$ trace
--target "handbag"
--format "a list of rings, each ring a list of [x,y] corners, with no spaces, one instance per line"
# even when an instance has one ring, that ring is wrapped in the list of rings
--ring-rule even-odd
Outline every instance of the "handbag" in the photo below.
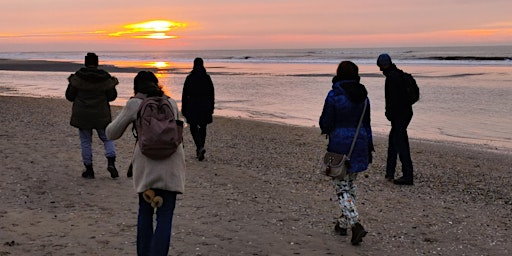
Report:
[[[367,105],[366,99],[365,101],[362,113],[356,129],[356,131],[348,154],[340,154],[332,152],[326,152],[323,158],[321,170],[322,173],[328,176],[335,178],[343,179],[347,175],[348,171],[351,167],[350,162],[350,157],[355,146],[355,145],[366,109]]]

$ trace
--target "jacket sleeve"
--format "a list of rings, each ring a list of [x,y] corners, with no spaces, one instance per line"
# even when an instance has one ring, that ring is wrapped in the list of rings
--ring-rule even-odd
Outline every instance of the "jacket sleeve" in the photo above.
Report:
[[[215,104],[215,97],[214,86],[210,76],[208,76],[209,85],[210,89],[210,101],[211,114],[215,113],[214,112]]]
[[[188,75],[187,78],[185,80],[182,92],[181,108],[181,112],[184,117],[186,118],[187,116],[188,105],[189,89],[189,85],[190,81]]]
[[[65,96],[67,100],[73,102],[75,99],[77,95],[77,91],[76,88],[71,85],[69,82],[67,88],[65,92]],[[68,78],[68,82],[73,75],[73,74]]]
[[[120,138],[123,134],[126,129],[132,122],[136,120],[137,112],[140,104],[143,100],[134,98],[128,101],[126,105],[121,111],[115,119],[107,126],[106,131],[107,138],[111,140],[115,140]]]
[[[334,109],[334,105],[332,101],[331,93],[329,93],[326,98],[324,104],[321,116],[320,115],[319,125],[321,130],[321,134],[329,134],[334,128],[334,117],[335,113]]]

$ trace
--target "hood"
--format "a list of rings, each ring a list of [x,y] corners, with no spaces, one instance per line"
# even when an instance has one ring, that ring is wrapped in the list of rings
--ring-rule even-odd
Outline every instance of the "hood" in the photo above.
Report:
[[[362,103],[367,97],[368,93],[364,85],[360,84],[358,81],[354,80],[343,80],[338,82],[333,85],[333,90],[337,93],[342,93],[343,90],[349,99],[349,100],[355,103]]]
[[[82,68],[76,72],[69,77],[68,80],[70,84],[78,89],[89,90],[109,90],[114,88],[119,83],[117,78],[113,77],[107,72],[103,70],[95,68]]]
[[[388,68],[382,70],[383,74],[387,77],[390,73],[396,70],[398,70],[398,69],[395,64],[391,64]]]

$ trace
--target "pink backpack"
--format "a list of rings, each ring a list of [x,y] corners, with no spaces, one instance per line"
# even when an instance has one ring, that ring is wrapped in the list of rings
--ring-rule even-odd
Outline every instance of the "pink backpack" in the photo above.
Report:
[[[139,108],[136,121],[134,123],[135,130],[134,134],[138,142],[139,147],[142,153],[149,158],[154,159],[163,159],[171,156],[182,142],[183,138],[183,121],[177,119],[174,115],[173,108],[167,97],[146,97],[143,95],[137,94],[135,97],[143,100]]]

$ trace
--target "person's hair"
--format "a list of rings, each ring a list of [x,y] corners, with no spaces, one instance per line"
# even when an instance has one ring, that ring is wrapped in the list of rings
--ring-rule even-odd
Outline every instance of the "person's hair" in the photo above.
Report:
[[[141,93],[145,94],[150,97],[153,96],[163,96],[163,92],[162,88],[159,84],[158,78],[157,78],[153,72],[149,71],[141,71],[135,76],[134,81],[134,94]]]
[[[194,68],[199,68],[204,67],[204,62],[202,58],[198,57],[194,59]]]
[[[350,61],[342,61],[338,66],[336,74],[339,79],[342,80],[355,80],[359,81],[360,79],[358,72],[358,66],[352,62]]]

